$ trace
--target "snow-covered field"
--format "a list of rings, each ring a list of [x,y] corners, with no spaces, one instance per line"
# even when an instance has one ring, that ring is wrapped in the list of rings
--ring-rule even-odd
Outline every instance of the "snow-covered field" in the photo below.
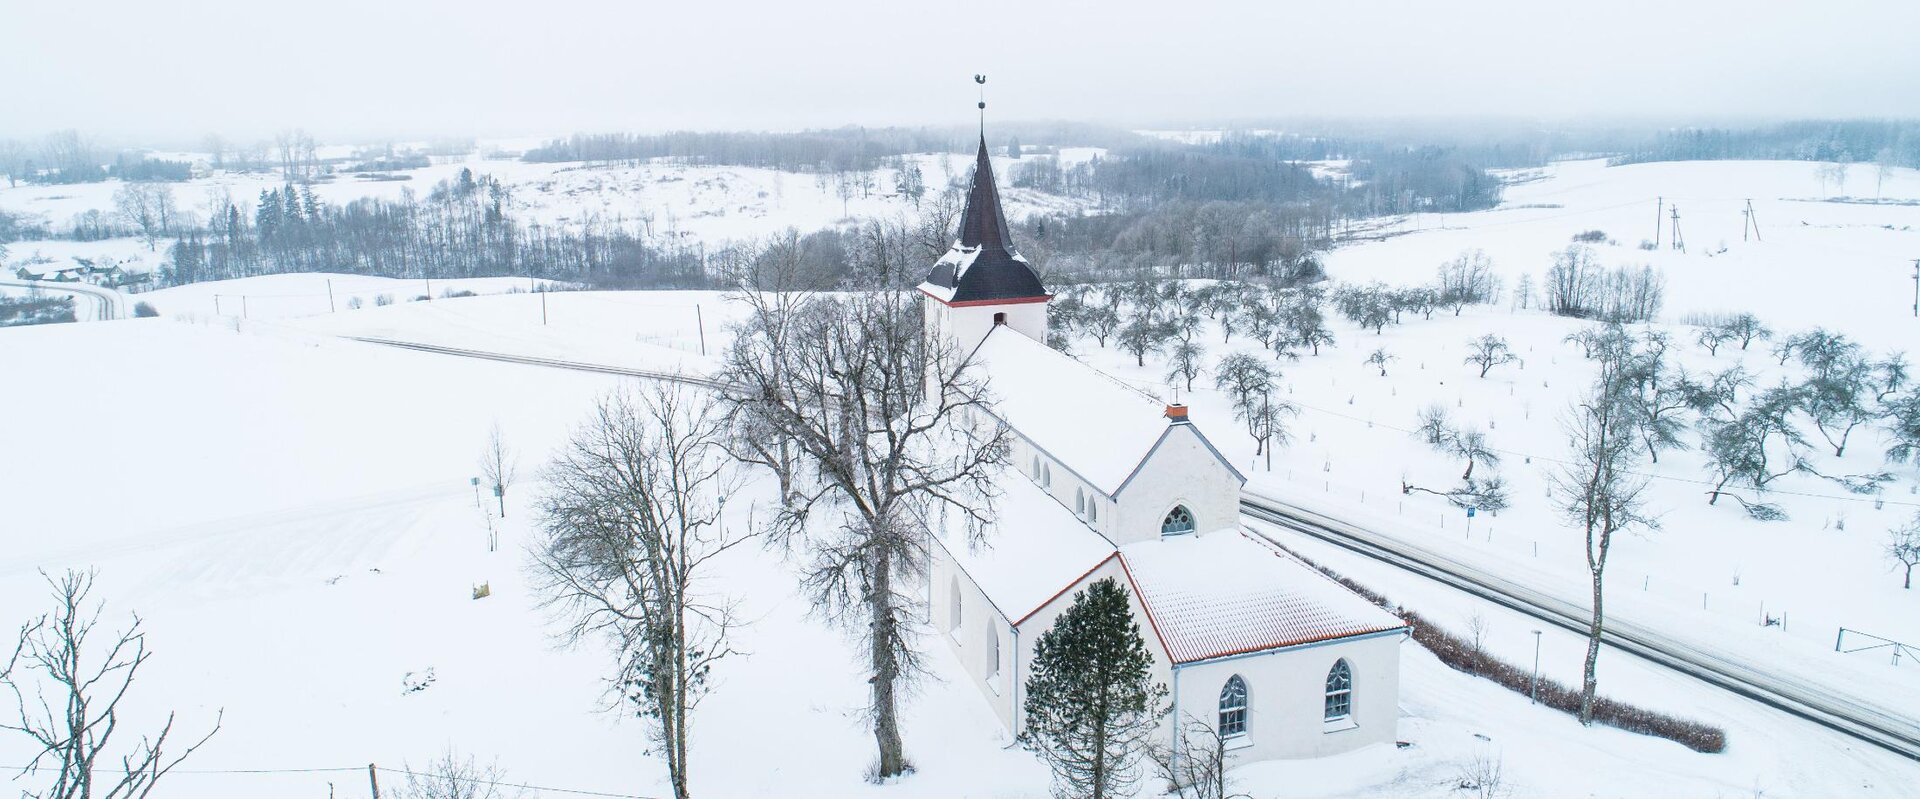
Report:
[[[0,418],[15,420],[0,439],[0,625],[14,624],[43,606],[38,569],[96,565],[114,623],[139,610],[156,652],[130,724],[176,707],[185,730],[202,729],[224,707],[227,727],[192,763],[196,770],[343,768],[306,774],[180,774],[168,797],[359,794],[366,764],[421,763],[450,745],[500,764],[516,782],[653,797],[665,792],[663,768],[642,753],[640,727],[597,712],[606,660],[593,651],[556,651],[523,571],[535,469],[616,378],[405,351],[339,338],[366,336],[647,368],[704,372],[725,345],[730,303],[710,292],[507,294],[511,281],[458,286],[485,296],[373,306],[375,295],[413,296],[410,282],[292,274],[150,293],[161,319],[0,331]],[[1556,417],[1588,376],[1578,350],[1560,342],[1578,324],[1502,305],[1366,333],[1337,322],[1338,346],[1283,368],[1303,415],[1268,473],[1215,391],[1181,392],[1202,428],[1264,490],[1324,507],[1575,598],[1585,582],[1579,539],[1558,525],[1545,498],[1545,473],[1566,448]],[[1654,263],[1669,279],[1666,323],[1689,370],[1744,363],[1770,377],[1782,370],[1761,352],[1705,354],[1676,320],[1685,312],[1752,310],[1781,333],[1824,324],[1879,350],[1906,347],[1920,330],[1907,307],[1920,208],[1820,202],[1811,164],[1685,163],[1616,168],[1576,161],[1508,191],[1508,209],[1402,221],[1399,235],[1336,249],[1327,267],[1338,280],[1428,281],[1439,263],[1470,246],[1487,250],[1511,286],[1584,229],[1603,229],[1622,245],[1598,248],[1605,263]],[[1240,788],[1258,796],[1445,796],[1462,762],[1484,751],[1502,759],[1517,796],[1916,796],[1920,766],[1610,651],[1601,661],[1602,692],[1727,727],[1728,752],[1704,756],[1663,741],[1576,723],[1489,683],[1452,672],[1411,643],[1403,649],[1402,749],[1379,748],[1324,761],[1262,764],[1242,770]],[[1920,666],[1832,653],[1832,624],[1920,642],[1920,594],[1904,591],[1876,553],[1885,526],[1914,512],[1916,475],[1904,469],[1881,509],[1816,478],[1786,478],[1777,500],[1793,519],[1765,525],[1703,501],[1697,453],[1664,454],[1652,490],[1664,529],[1617,546],[1608,595],[1617,614],[1685,629],[1708,645],[1755,656],[1890,705],[1920,711]],[[842,636],[805,615],[790,570],[772,554],[749,548],[732,553],[715,587],[740,597],[748,625],[697,722],[693,780],[702,796],[1044,797],[1045,771],[1010,743],[941,646],[904,722],[917,774],[892,787],[861,782],[872,744],[862,727],[857,652]],[[1457,510],[1397,491],[1401,480],[1445,486],[1461,468],[1408,436],[1417,410],[1436,400],[1484,427],[1504,456],[1516,508],[1465,530]],[[1301,541],[1301,550],[1462,633],[1475,613],[1487,619],[1487,646],[1516,663],[1532,658],[1531,623],[1397,572]],[[489,426],[498,422],[523,460],[505,520],[491,519],[468,485]],[[1689,252],[1641,252],[1659,195],[1679,201]],[[1467,338],[1503,334],[1526,361],[1479,378],[1461,363]],[[1170,397],[1163,367],[1078,341],[1093,364]],[[1543,673],[1577,680],[1580,639],[1550,630],[1543,637]],[[313,295],[329,279],[367,307],[329,313]],[[210,308],[213,294],[290,295],[259,309]],[[1737,213],[1751,196],[1766,241],[1742,244]],[[1920,198],[1920,175],[1903,170],[1883,188],[1887,197]],[[757,483],[729,508],[746,525],[767,492]],[[1849,472],[1878,463],[1871,436],[1849,450]],[[1398,356],[1385,379],[1360,362],[1376,346]],[[431,668],[433,686],[405,694],[402,679]],[[1258,345],[1211,336],[1210,356]],[[17,743],[0,735],[0,767],[19,761]],[[1848,193],[1872,195],[1871,177],[1860,168]],[[488,525],[499,526],[501,551],[485,551]],[[1787,628],[1759,626],[1763,606]]]
[[[575,229],[593,219],[643,226],[650,235],[719,244],[768,236],[790,228],[809,232],[852,220],[911,215],[915,202],[895,192],[895,169],[874,169],[864,185],[850,185],[845,198],[833,176],[734,166],[695,166],[665,161],[607,167],[580,163],[533,163],[475,155],[457,159],[437,159],[432,166],[389,173],[401,179],[368,180],[349,173],[311,186],[320,201],[338,206],[361,198],[397,199],[407,192],[423,196],[464,169],[500,180],[510,191],[510,214],[523,223]],[[59,229],[88,210],[112,215],[119,180],[66,186],[0,186],[0,209],[35,216]],[[109,257],[131,271],[148,271],[165,263],[164,243],[157,252],[133,237],[98,241],[34,240],[15,242],[0,266],[42,258],[64,263],[73,257]],[[283,185],[278,173],[216,172],[190,181],[168,184],[181,211],[204,219],[217,198],[229,198],[245,211],[260,193]],[[919,167],[930,192],[957,180],[963,184],[971,174],[971,159],[959,153],[907,155],[907,162]],[[1008,213],[1016,217],[1040,211],[1069,212],[1088,207],[1089,202],[1025,189],[1005,191]],[[1105,152],[1098,148],[1068,147],[1057,156],[1063,164],[1079,163]],[[1001,161],[1002,174],[1015,161]]]

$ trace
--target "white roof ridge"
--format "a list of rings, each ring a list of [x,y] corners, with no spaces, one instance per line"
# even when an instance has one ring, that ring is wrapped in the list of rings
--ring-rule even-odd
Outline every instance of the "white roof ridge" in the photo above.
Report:
[[[1009,326],[999,325],[988,334],[991,336],[1005,330],[1011,335],[1015,335],[1032,342],[1052,355],[1068,362],[1079,368],[1091,373],[1139,397],[1152,405],[1165,405],[1164,401],[1135,386],[1128,383],[1082,361],[1023,334],[1011,330]]]

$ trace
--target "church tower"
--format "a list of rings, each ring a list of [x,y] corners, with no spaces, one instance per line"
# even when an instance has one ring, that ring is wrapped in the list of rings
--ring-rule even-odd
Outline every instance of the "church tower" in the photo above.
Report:
[[[926,296],[926,322],[948,342],[965,350],[970,350],[999,324],[1044,343],[1048,329],[1047,304],[1051,298],[1030,265],[1014,248],[998,194],[985,140],[982,134],[969,196],[954,245],[934,266],[919,288]]]

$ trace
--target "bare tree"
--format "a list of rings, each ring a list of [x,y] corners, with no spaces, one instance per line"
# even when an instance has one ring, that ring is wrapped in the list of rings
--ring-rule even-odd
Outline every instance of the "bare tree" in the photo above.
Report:
[[[1584,662],[1580,721],[1591,725],[1597,682],[1597,661],[1603,633],[1603,591],[1605,570],[1615,534],[1623,531],[1657,528],[1657,522],[1644,511],[1645,479],[1634,475],[1638,445],[1633,417],[1625,398],[1629,388],[1629,365],[1617,357],[1600,360],[1600,373],[1588,395],[1572,410],[1567,425],[1574,451],[1568,462],[1550,477],[1555,502],[1567,520],[1584,533],[1586,539],[1585,556],[1590,575],[1592,601],[1588,648]]]
[[[1911,589],[1912,573],[1915,567],[1920,565],[1920,513],[1916,513],[1914,517],[1903,525],[1890,530],[1885,552],[1887,558],[1902,567],[1904,572],[1903,589]]]
[[[701,579],[712,560],[748,538],[727,531],[721,521],[725,500],[735,488],[726,470],[728,459],[721,446],[723,414],[711,398],[683,387],[658,386],[636,399],[623,393],[606,396],[547,471],[549,487],[541,502],[541,536],[533,555],[548,607],[567,623],[562,636],[570,643],[602,634],[614,644],[617,676],[609,681],[612,694],[648,720],[648,736],[664,756],[677,799],[689,796],[688,718],[711,688],[710,669],[729,654],[728,635],[735,623],[724,599],[709,596]]]
[[[480,463],[484,479],[498,502],[500,516],[505,519],[504,498],[506,490],[516,481],[518,458],[505,442],[500,425],[496,421],[490,429],[488,441],[482,454]]]
[[[1450,307],[1458,317],[1467,304],[1489,304],[1494,301],[1497,288],[1497,279],[1493,272],[1493,262],[1482,250],[1474,249],[1463,252],[1439,268],[1436,299],[1439,304]]]
[[[128,224],[138,229],[151,251],[155,249],[158,238],[168,235],[172,231],[173,217],[177,214],[175,201],[171,189],[164,185],[151,183],[129,182],[122,185],[114,195],[115,212]]]
[[[865,257],[874,273],[866,282],[895,290],[813,298],[794,307],[763,300],[750,303],[758,317],[737,338],[724,373],[729,398],[797,444],[806,467],[792,501],[778,510],[770,526],[775,538],[806,557],[804,583],[821,615],[855,634],[865,651],[871,696],[868,708],[878,756],[871,776],[884,781],[910,769],[900,734],[899,701],[920,670],[915,625],[919,597],[914,585],[925,574],[929,528],[954,516],[976,537],[992,519],[993,479],[1009,460],[1010,433],[987,413],[987,386],[966,355],[925,328],[917,298],[905,290],[908,254],[875,242]]]
[[[505,784],[505,775],[496,764],[481,766],[470,756],[462,756],[450,749],[418,771],[409,766],[402,766],[405,778],[393,793],[395,799],[515,799],[524,795],[524,790]]]
[[[1491,368],[1517,361],[1518,357],[1511,350],[1504,338],[1492,334],[1488,334],[1469,342],[1469,354],[1463,363],[1480,366],[1479,377],[1484,378]]]
[[[1159,774],[1172,788],[1172,793],[1185,799],[1245,799],[1251,795],[1236,792],[1230,793],[1226,741],[1215,727],[1187,713],[1179,726],[1175,744],[1158,744],[1150,748],[1149,755]]]
[[[162,779],[219,731],[220,723],[174,756],[168,749],[175,719],[170,712],[158,731],[122,748],[114,739],[126,714],[121,707],[150,656],[137,614],[126,629],[111,637],[105,647],[91,646],[104,603],[91,601],[95,573],[70,571],[57,578],[42,573],[52,590],[56,610],[21,625],[13,653],[0,672],[0,684],[14,695],[18,721],[0,721],[0,730],[22,733],[36,750],[21,776],[28,779],[49,772],[49,780],[40,792],[22,791],[29,799],[140,799],[147,796]]]

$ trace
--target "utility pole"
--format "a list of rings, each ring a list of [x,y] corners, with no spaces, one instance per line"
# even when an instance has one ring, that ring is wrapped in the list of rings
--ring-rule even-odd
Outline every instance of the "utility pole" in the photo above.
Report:
[[[1915,273],[1914,277],[1915,287],[1915,299],[1913,308],[1915,318],[1920,318],[1920,259],[1915,259]]]
[[[327,293],[329,300],[329,309],[330,313],[338,312],[335,303],[333,291],[331,284],[331,279],[326,279]]]
[[[699,335],[700,351],[703,357],[707,355],[707,348],[704,333],[704,325],[702,312],[700,304],[696,304],[696,318]]]
[[[543,326],[548,325],[547,296],[548,292],[543,291],[539,293],[541,303],[542,319]]]
[[[367,768],[371,789],[372,799],[380,799],[381,795],[377,778],[376,766],[370,762]]]
[[[1671,219],[1671,227],[1672,249],[1685,252],[1684,240],[1680,226],[1680,217],[1676,206],[1670,207]]]
[[[1750,227],[1753,240],[1758,241],[1762,240],[1755,213],[1749,198],[1743,213],[1744,218],[1743,231],[1743,241],[1747,240],[1747,232]]]
[[[1656,198],[1656,232],[1653,240],[1656,250],[1660,244],[1661,234],[1661,226],[1664,213],[1664,199],[1663,196]]]

